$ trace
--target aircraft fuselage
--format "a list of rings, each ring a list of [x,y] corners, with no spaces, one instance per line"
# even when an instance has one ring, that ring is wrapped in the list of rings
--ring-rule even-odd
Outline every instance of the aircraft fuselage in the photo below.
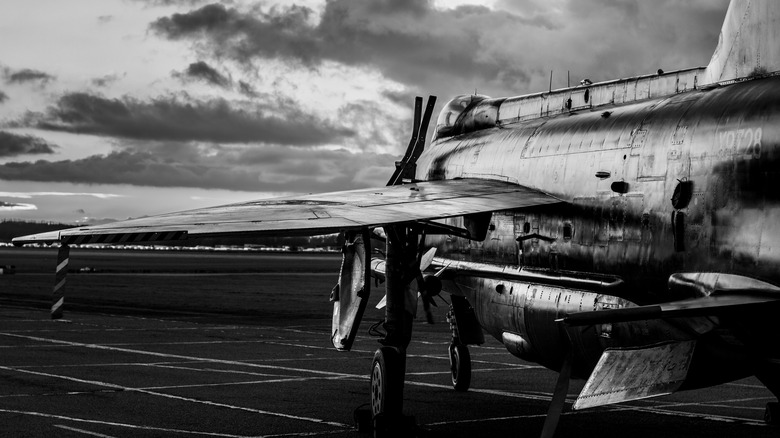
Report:
[[[690,298],[689,291],[667,287],[671,274],[686,272],[716,272],[733,274],[780,285],[780,191],[780,77],[769,77],[617,105],[607,105],[491,127],[436,140],[417,161],[417,178],[424,180],[474,177],[501,179],[543,191],[565,201],[558,205],[494,213],[484,242],[448,236],[428,237],[441,258],[541,275],[542,279],[463,275],[447,286],[469,298],[483,327],[517,355],[557,370],[563,357],[564,332],[554,319],[566,313]],[[574,373],[587,378],[604,347],[646,345],[658,340],[690,339],[707,330],[707,321],[649,321],[598,326],[568,334],[579,338]],[[713,348],[698,347],[697,357],[721,360],[717,373],[691,372],[699,381],[691,386],[703,386],[750,374],[743,359],[751,353],[745,336],[763,344],[766,327],[739,327],[729,331],[716,330],[708,335]],[[462,225],[462,219],[451,219],[452,225]],[[775,347],[766,354],[779,357]]]

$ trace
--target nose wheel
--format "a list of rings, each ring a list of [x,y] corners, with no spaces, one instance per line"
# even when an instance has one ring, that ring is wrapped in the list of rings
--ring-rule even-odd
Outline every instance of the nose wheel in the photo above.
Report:
[[[471,363],[470,354],[467,346],[462,344],[453,344],[455,343],[449,345],[449,354],[451,369],[451,373],[452,383],[455,390],[463,392],[469,390],[471,379]]]

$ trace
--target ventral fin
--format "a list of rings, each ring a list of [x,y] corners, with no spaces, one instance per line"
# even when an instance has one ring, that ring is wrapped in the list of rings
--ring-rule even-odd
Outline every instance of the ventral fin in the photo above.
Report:
[[[576,410],[669,394],[678,390],[685,380],[688,372],[696,341],[667,342],[638,348],[606,349],[573,406]]]

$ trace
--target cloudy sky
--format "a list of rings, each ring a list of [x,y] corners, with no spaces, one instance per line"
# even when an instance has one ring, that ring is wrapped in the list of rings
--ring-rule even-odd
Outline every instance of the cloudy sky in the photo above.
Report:
[[[252,1],[232,0],[4,0],[0,20],[0,219],[56,220],[71,223],[119,219],[291,193],[321,192],[384,185],[409,138],[414,95],[439,95],[439,107],[452,96],[475,92],[495,97],[525,94],[547,89],[550,69],[555,71],[554,88],[566,86],[566,71],[575,83],[586,77],[594,81],[706,65],[715,47],[728,0],[350,0]]]

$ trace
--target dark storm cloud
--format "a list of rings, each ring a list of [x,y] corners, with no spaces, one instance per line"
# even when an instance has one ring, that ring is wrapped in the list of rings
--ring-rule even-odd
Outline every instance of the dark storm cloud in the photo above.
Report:
[[[259,97],[260,95],[256,90],[250,83],[244,81],[238,80],[238,91],[242,94],[248,97],[253,98]]]
[[[20,84],[32,82],[37,82],[42,85],[44,85],[56,78],[54,76],[42,71],[25,68],[20,70],[13,70],[9,68],[4,68],[3,73],[6,83],[11,84]]]
[[[140,152],[120,151],[105,156],[97,155],[77,160],[22,162],[6,163],[0,167],[0,179],[97,184],[124,184],[167,187],[179,186],[185,187],[231,188],[236,189],[249,187],[252,181],[251,176],[237,172],[232,172],[228,169],[216,169],[194,163],[171,163],[161,159],[150,152]]]
[[[193,41],[199,53],[246,63],[272,58],[317,68],[325,60],[347,65],[377,69],[388,78],[404,83],[412,89],[447,95],[475,91],[496,95],[516,94],[546,89],[550,69],[558,72],[554,86],[565,86],[566,70],[572,71],[572,78],[602,80],[653,72],[659,67],[671,70],[706,64],[716,44],[728,0],[679,2],[675,0],[644,2],[625,0],[503,0],[493,9],[480,6],[463,6],[452,9],[438,9],[426,0],[334,0],[326,3],[321,15],[308,8],[300,6],[242,9],[212,3],[192,11],[160,18],[149,25],[154,32],[169,39]]]
[[[349,129],[335,126],[306,113],[289,101],[266,102],[244,107],[223,99],[201,100],[180,98],[169,96],[146,101],[125,97],[121,99],[111,99],[86,93],[78,92],[65,94],[43,114],[29,113],[18,125],[50,130],[148,140],[202,141],[246,143],[251,142],[273,143],[294,146],[322,144],[351,137],[355,133]]]
[[[208,0],[131,0],[137,3],[143,3],[148,6],[190,6],[188,7],[198,6],[208,2]]]
[[[9,99],[8,95],[2,91],[0,91],[0,104],[3,103]]]
[[[629,0],[499,0],[497,7],[533,18],[548,21],[558,28],[554,34],[545,32],[523,35],[522,50],[526,52],[529,66],[536,59],[535,67],[555,69],[558,80],[554,86],[565,86],[565,70],[572,71],[572,82],[587,77],[597,81],[651,73],[661,68],[667,71],[706,65],[716,46],[729,0],[701,0],[681,2],[676,0],[663,0],[648,2]]]
[[[130,148],[105,155],[98,155],[76,160],[23,162],[14,162],[0,165],[0,179],[13,180],[99,184],[126,184],[162,187],[193,187],[251,191],[281,191],[316,192],[347,189],[382,184],[391,173],[393,158],[385,155],[365,154],[355,155],[345,151],[311,150],[292,150],[281,147],[253,148],[217,148],[209,151],[208,155],[192,148],[183,153],[177,145],[146,146],[143,150]]]
[[[101,87],[106,87],[116,82],[125,76],[126,76],[126,73],[122,74],[118,74],[114,73],[115,74],[110,74],[99,77],[94,78],[90,81],[94,86]]]
[[[26,154],[51,154],[55,152],[53,148],[56,147],[51,145],[41,138],[28,135],[20,135],[14,134],[4,131],[0,131],[0,157],[8,157]]]
[[[231,84],[231,80],[220,72],[203,61],[198,61],[189,65],[187,69],[181,72],[174,72],[172,76],[185,80],[200,80],[210,84],[224,88],[228,88]]]
[[[328,2],[318,24],[312,24],[313,10],[297,6],[244,12],[218,4],[211,4],[190,12],[161,18],[151,24],[152,31],[171,39],[192,39],[213,54],[227,56],[239,62],[248,62],[255,58],[281,58],[315,67],[325,60],[333,60],[347,65],[375,67],[392,79],[413,84],[432,76],[451,75],[474,78],[484,81],[516,81],[522,79],[524,73],[507,60],[482,56],[488,42],[481,36],[482,26],[534,26],[521,17],[480,7],[463,7],[453,10],[436,10],[428,2],[416,1],[393,2],[385,1],[339,0]]]

